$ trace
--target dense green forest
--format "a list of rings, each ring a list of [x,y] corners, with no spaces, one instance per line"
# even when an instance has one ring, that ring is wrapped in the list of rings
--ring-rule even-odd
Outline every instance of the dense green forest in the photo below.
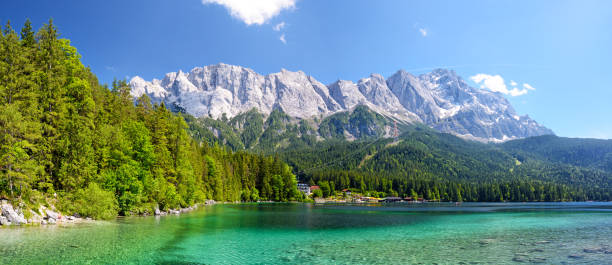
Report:
[[[554,163],[560,163],[583,167],[593,168],[612,172],[612,140],[568,138],[547,135],[511,141],[502,144],[503,149],[514,154],[518,157],[537,159]]]
[[[56,28],[51,21],[35,33],[28,20],[19,33],[15,32],[9,22],[4,26],[0,40],[0,197],[36,210],[40,204],[54,204],[66,213],[77,213],[98,218],[110,218],[118,214],[152,213],[154,208],[168,209],[187,206],[210,199],[221,201],[246,201],[269,200],[280,201],[299,200],[302,196],[295,187],[296,180],[289,167],[278,158],[232,151],[205,138],[211,135],[201,136],[199,142],[190,137],[187,124],[182,116],[173,114],[162,104],[152,104],[146,96],[138,98],[135,105],[126,81],[115,81],[110,88],[100,84],[94,74],[80,62],[80,56],[67,39],[61,39]]]
[[[611,172],[592,168],[579,167],[567,164],[551,163],[535,159],[523,157],[521,161],[496,145],[465,141],[454,136],[425,130],[408,131],[398,139],[382,139],[374,141],[348,142],[341,141],[321,143],[317,147],[285,151],[281,156],[296,169],[300,178],[337,190],[352,188],[376,196],[417,196],[430,200],[459,201],[559,201],[582,200],[608,200],[612,199]]]

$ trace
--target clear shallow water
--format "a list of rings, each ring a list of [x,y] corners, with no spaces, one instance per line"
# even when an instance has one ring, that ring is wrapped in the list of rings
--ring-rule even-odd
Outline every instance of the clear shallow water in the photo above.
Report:
[[[459,206],[442,203],[438,204],[398,204],[367,206],[357,205],[267,204],[220,205],[205,207],[195,212],[178,216],[121,218],[114,221],[61,226],[15,227],[0,229],[0,264],[211,264],[460,264],[501,264],[524,263],[567,264],[612,264],[612,203],[465,203]],[[602,251],[587,253],[584,249],[609,249],[609,255]]]

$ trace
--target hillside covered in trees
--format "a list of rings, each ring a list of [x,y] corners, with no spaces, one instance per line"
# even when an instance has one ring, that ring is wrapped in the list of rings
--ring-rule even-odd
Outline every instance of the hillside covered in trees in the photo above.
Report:
[[[56,28],[51,21],[35,33],[28,20],[18,34],[7,22],[0,37],[0,196],[26,208],[37,209],[40,204],[54,204],[64,212],[109,219],[118,214],[152,213],[155,208],[167,209],[187,206],[210,199],[221,201],[251,201],[264,200],[285,201],[302,199],[295,186],[296,180],[289,167],[277,158],[232,151],[211,141],[194,141],[187,132],[188,126],[182,117],[172,113],[163,105],[152,105],[146,96],[139,98],[135,105],[128,85],[123,81],[115,81],[110,88],[100,84],[94,74],[80,62],[80,56],[69,40],[60,38]]]
[[[487,144],[465,140],[452,135],[437,132],[423,125],[397,124],[402,134],[399,138],[385,138],[394,124],[391,119],[374,113],[362,105],[350,112],[341,112],[319,120],[293,120],[280,110],[275,110],[267,117],[253,110],[230,119],[195,118],[186,116],[192,135],[230,146],[233,150],[245,150],[278,155],[293,168],[295,173],[302,181],[320,185],[329,194],[351,187],[365,194],[380,196],[417,196],[432,200],[457,201],[557,201],[580,200],[610,200],[612,193],[612,172],[609,161],[612,148],[610,141],[591,139],[573,139],[550,136],[531,137],[499,144]]]
[[[320,143],[316,146],[282,152],[281,156],[295,169],[299,178],[337,189],[354,188],[362,192],[377,195],[412,196],[416,195],[431,200],[456,201],[559,201],[608,200],[612,199],[612,172],[592,167],[582,167],[569,164],[548,161],[526,156],[518,156],[498,145],[466,141],[457,137],[422,128],[406,132],[397,139],[384,139],[354,142],[338,141]]]

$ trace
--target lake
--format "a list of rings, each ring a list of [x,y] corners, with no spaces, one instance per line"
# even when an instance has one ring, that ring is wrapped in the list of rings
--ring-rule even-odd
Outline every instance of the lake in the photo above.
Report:
[[[519,263],[572,264],[612,264],[612,203],[464,203],[460,205],[449,203],[426,203],[422,204],[327,205],[315,204],[232,204],[205,206],[196,211],[178,216],[121,218],[111,221],[58,226],[12,227],[0,229],[0,264],[62,263],[75,264],[301,264],[432,264],[506,264]]]

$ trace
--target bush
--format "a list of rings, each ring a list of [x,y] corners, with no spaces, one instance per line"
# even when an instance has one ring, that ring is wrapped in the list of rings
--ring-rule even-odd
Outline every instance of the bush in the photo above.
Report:
[[[117,216],[118,206],[113,192],[104,190],[95,183],[91,182],[87,188],[78,190],[74,197],[73,203],[74,211],[83,216],[91,217],[95,219],[111,219]]]

